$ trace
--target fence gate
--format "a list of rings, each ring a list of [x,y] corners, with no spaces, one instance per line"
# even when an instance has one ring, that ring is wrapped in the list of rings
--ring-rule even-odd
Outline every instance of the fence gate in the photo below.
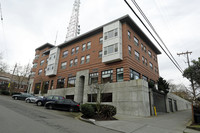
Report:
[[[156,108],[156,110],[158,114],[161,113],[166,113],[166,107],[165,96],[166,95],[162,94],[156,92],[153,92],[153,101],[154,105]]]

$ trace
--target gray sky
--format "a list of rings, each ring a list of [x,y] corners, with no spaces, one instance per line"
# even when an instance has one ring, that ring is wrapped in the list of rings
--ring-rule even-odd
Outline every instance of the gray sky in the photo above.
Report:
[[[27,64],[28,62],[32,63],[36,48],[47,42],[54,44],[57,32],[58,30],[57,45],[64,42],[67,31],[67,28],[72,11],[74,0],[0,0],[1,3],[4,21],[0,28],[0,52],[3,52],[4,60],[10,65],[14,66],[15,63],[19,63],[23,65]],[[186,59],[184,56],[179,57],[175,54],[182,52],[191,51],[193,52],[189,59],[196,59],[200,56],[198,52],[200,52],[200,35],[199,31],[200,27],[200,7],[199,9],[200,1],[198,0],[191,0],[193,1],[183,0],[135,0],[139,5],[153,25],[175,58],[183,69],[187,68]],[[106,23],[122,16],[128,14],[133,18],[142,29],[144,29],[127,5],[125,4],[124,0],[81,0],[79,21],[81,26],[81,34],[91,30]],[[189,83],[167,57],[161,49],[162,55],[158,55],[160,74],[163,78],[168,80],[172,79],[176,83],[184,83],[185,85],[189,85]],[[156,43],[155,45],[160,49],[160,48]]]

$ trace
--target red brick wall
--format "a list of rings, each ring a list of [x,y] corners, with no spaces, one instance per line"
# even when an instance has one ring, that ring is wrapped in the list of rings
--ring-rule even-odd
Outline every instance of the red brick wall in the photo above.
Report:
[[[49,81],[49,89],[50,87],[50,81],[54,79],[54,87],[52,88],[56,88],[58,76],[59,77],[65,78],[65,88],[67,85],[67,81],[69,76],[76,76],[76,72],[83,70],[89,69],[90,73],[97,72],[99,73],[99,83],[101,83],[101,72],[105,70],[113,69],[113,82],[116,82],[116,69],[119,68],[123,67],[124,69],[124,80],[126,81],[130,80],[129,72],[130,67],[131,68],[143,75],[147,76],[150,79],[157,81],[159,74],[155,72],[154,67],[156,66],[158,69],[158,65],[157,62],[153,60],[153,56],[151,59],[148,54],[148,50],[149,50],[153,53],[151,54],[157,56],[153,51],[134,31],[130,26],[125,23],[122,24],[123,52],[123,59],[124,60],[113,63],[106,64],[102,63],[102,58],[98,58],[99,52],[100,51],[102,51],[102,44],[99,43],[99,38],[103,36],[103,32],[96,34],[85,39],[75,43],[71,45],[69,45],[60,49],[60,55],[59,59],[57,75],[52,77],[48,77],[44,75],[44,70],[47,66],[46,62],[47,56],[42,57],[42,53],[48,49],[50,48],[46,48],[40,51],[36,51],[36,53],[40,55],[38,60],[37,61],[38,65],[36,69],[35,70],[36,73],[34,81],[33,88],[35,87],[35,83],[39,83],[41,81]],[[70,60],[74,59],[77,58],[78,62],[77,66],[74,66],[70,67]],[[136,60],[134,52],[134,50],[137,50],[140,54],[140,61]],[[79,46],[79,52],[72,55],[71,54],[72,47],[76,49],[77,46]],[[139,41],[139,46],[134,45],[134,41],[133,39],[135,35]],[[66,69],[61,69],[61,63],[67,61],[67,65]],[[145,66],[142,62],[142,56],[144,56],[147,60],[147,66]],[[146,49],[147,53],[141,50],[141,44],[142,42],[145,47],[146,45]],[[128,46],[129,44],[132,48],[132,55],[129,55],[128,50]],[[86,57],[89,53],[90,57],[90,62],[86,64]],[[83,55],[85,58],[85,60],[84,64],[80,64],[81,58]],[[65,51],[68,50],[68,56],[66,57],[62,57],[64,51]],[[86,50],[82,52],[82,44],[86,43]],[[87,49],[87,43],[91,41],[91,47],[88,51]],[[131,38],[129,41],[128,37],[128,33],[127,35],[128,29],[131,33]],[[43,71],[41,76],[38,76],[38,72],[41,68]],[[150,60],[153,65],[153,69],[152,71],[149,65],[149,62]],[[41,66],[40,65],[40,61],[44,59],[45,63]],[[95,69],[98,71],[93,71]]]

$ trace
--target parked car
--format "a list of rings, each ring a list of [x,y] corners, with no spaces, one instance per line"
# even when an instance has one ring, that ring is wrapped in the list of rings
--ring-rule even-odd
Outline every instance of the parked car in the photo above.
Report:
[[[26,103],[34,103],[39,99],[44,97],[42,96],[31,96],[33,97],[28,97],[25,99]]]
[[[15,100],[24,100],[28,97],[32,97],[34,95],[27,93],[22,93],[18,94],[12,95],[12,98]]]
[[[71,112],[75,111],[79,112],[77,111],[80,111],[80,107],[78,103],[70,99],[61,99],[63,100],[52,101],[46,102],[45,107],[45,108],[50,109],[51,109],[66,110]]]
[[[36,106],[44,106],[46,102],[51,101],[53,101],[65,99],[63,96],[51,95],[49,96],[37,99],[35,103],[38,105]]]

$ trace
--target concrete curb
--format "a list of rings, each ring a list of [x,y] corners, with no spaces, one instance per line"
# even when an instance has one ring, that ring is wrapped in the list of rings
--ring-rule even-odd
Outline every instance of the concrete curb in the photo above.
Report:
[[[92,119],[88,119],[82,118],[80,115],[79,119],[86,122],[96,125],[96,120]]]

